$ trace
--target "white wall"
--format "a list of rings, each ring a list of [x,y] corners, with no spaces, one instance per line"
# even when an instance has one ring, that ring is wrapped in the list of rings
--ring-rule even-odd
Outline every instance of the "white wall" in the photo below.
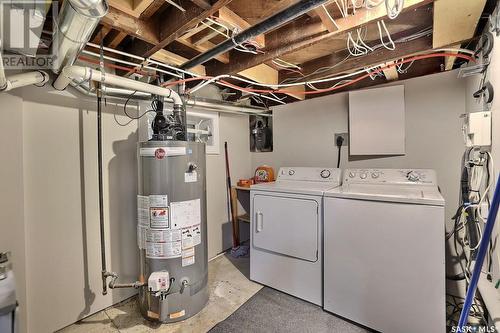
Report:
[[[228,220],[228,208],[226,192],[226,178],[224,152],[224,142],[228,141],[228,151],[232,182],[234,186],[239,178],[249,178],[252,174],[250,148],[248,129],[249,123],[248,116],[225,114],[221,114],[220,121],[220,135],[221,155],[207,155],[207,208],[208,230],[208,252],[209,258],[231,247],[232,243],[231,224]],[[248,232],[249,226],[245,223],[240,223],[240,233],[242,240],[249,239]]]
[[[26,305],[26,263],[25,258],[26,246],[24,218],[23,173],[23,153],[22,149],[23,133],[22,120],[23,122],[22,102],[21,98],[9,95],[2,95],[0,101],[0,155],[2,163],[0,169],[0,252],[11,251],[12,255],[13,268],[16,278],[16,283],[18,288],[17,295],[21,311],[20,315],[22,325],[21,330],[25,331]]]
[[[22,148],[24,161],[23,165],[26,238],[28,332],[50,332],[63,327],[85,316],[133,295],[134,290],[122,290],[112,291],[106,296],[101,296],[97,178],[96,102],[74,97],[65,93],[55,93],[45,89],[29,88],[19,92],[23,99],[23,137]],[[134,281],[137,277],[138,261],[135,232],[136,218],[136,136],[137,126],[134,121],[124,128],[114,123],[113,113],[120,110],[108,104],[103,113],[104,197],[108,262],[108,269],[119,272],[125,281]],[[119,121],[126,122],[126,118],[118,115]]]
[[[98,214],[96,102],[78,95],[55,92],[49,88],[31,88],[15,91],[16,96],[0,94],[2,109],[0,115],[0,152],[5,161],[0,168],[2,180],[0,250],[13,250],[21,308],[27,310],[27,320],[23,317],[23,332],[52,332],[132,295],[134,290],[113,290],[106,296],[101,296],[99,219]],[[137,125],[135,121],[124,127],[116,125],[113,114],[123,123],[129,120],[122,115],[122,108],[109,103],[103,111],[104,197],[108,264],[108,269],[119,273],[124,281],[135,281],[137,277],[138,259],[136,243],[136,212],[137,164],[136,159]],[[224,154],[207,156],[207,173],[209,258],[229,247],[231,234],[227,220],[226,186]],[[224,140],[229,142],[233,178],[248,177],[251,164],[248,137],[248,116],[221,115],[221,153]]]

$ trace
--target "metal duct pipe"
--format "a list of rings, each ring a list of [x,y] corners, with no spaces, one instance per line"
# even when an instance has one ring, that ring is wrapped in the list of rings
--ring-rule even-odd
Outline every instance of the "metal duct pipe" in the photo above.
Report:
[[[76,66],[70,66],[64,68],[59,76],[53,84],[54,88],[58,90],[63,90],[70,84],[73,79],[80,79],[84,81],[89,80],[129,89],[153,94],[173,99],[174,107],[182,107],[183,103],[179,94],[173,90],[166,88],[153,85],[107,73],[103,73],[97,70],[86,67]]]
[[[219,44],[215,47],[197,56],[185,63],[180,67],[183,69],[188,69],[204,63],[213,58],[234,48],[238,45],[250,39],[267,32],[279,26],[304,14],[318,6],[319,6],[329,1],[330,0],[301,0],[295,4],[279,12],[268,18],[245,30],[231,39],[229,39]]]
[[[64,67],[72,65],[76,59],[78,55],[90,38],[100,20],[108,11],[108,5],[106,0],[69,0],[63,2],[55,30],[55,34],[53,42],[53,53],[56,57],[52,68],[55,73],[59,73]]]

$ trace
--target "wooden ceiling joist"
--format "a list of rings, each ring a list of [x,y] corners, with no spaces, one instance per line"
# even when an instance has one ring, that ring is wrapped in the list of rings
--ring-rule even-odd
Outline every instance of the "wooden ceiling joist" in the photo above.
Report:
[[[221,8],[229,3],[232,0],[216,0],[209,9],[204,9],[190,3],[186,3],[185,9],[186,11],[181,15],[171,13],[166,15],[170,18],[167,20],[162,20],[160,24],[159,37],[159,42],[151,46],[141,55],[145,57],[149,57],[183,35],[187,30],[197,25],[201,21],[212,15]],[[170,10],[177,10],[176,7]]]
[[[127,33],[120,31],[113,37],[109,43],[108,47],[112,48],[114,49],[118,47],[119,45],[128,35]]]
[[[160,62],[176,66],[179,66],[188,61],[189,60],[172,52],[163,49],[158,51],[150,57],[153,59]],[[206,75],[205,67],[202,64],[191,69],[191,71],[199,75],[204,76]]]
[[[150,44],[154,44],[159,43],[156,26],[153,20],[141,20],[125,13],[110,6],[108,13],[101,20],[101,24],[108,26],[132,36],[136,37]]]
[[[303,75],[310,81],[321,77],[330,76],[353,71],[367,67],[375,66],[384,62],[393,61],[422,52],[428,51],[432,49],[432,36],[427,36],[405,43],[399,44],[396,50],[390,50],[383,48],[377,49],[368,56],[356,57],[349,58],[345,61],[346,53],[339,53],[320,58],[301,65]],[[292,77],[297,77],[297,75],[280,75],[280,81]],[[328,71],[324,71],[317,73],[318,69],[328,68],[333,67]]]
[[[433,48],[439,48],[447,45],[458,44],[462,41],[473,37],[478,23],[486,3],[486,0],[469,0],[465,1],[447,0],[440,0],[435,2],[434,9],[433,40]]]
[[[96,44],[100,45],[101,43],[108,34],[112,29],[110,26],[101,26],[101,27],[94,37],[91,42],[95,44]]]
[[[337,30],[337,28],[331,18],[329,13],[327,11],[326,7],[322,6],[320,6],[313,11],[320,17],[321,21],[327,31],[328,30],[329,32],[333,32]]]
[[[397,69],[394,65],[393,67],[390,67],[383,70],[383,73],[387,81],[393,81],[398,80],[399,77]],[[387,66],[395,64],[394,63],[394,61],[391,61],[384,64],[383,65],[383,66]]]
[[[332,32],[324,32],[324,27],[320,22],[319,24],[323,32],[317,32],[311,35],[312,31],[308,32],[308,27],[293,26],[287,25],[282,29],[287,29],[287,34],[283,36],[283,32],[275,31],[266,36],[266,48],[265,53],[254,55],[247,55],[239,54],[238,58],[228,64],[218,64],[207,68],[210,75],[219,75],[225,73],[235,73],[281,56],[313,45],[325,40],[335,38],[342,34],[362,26],[387,17],[385,6],[380,6],[370,10],[364,9],[358,10],[355,15],[337,20],[337,24],[340,29]],[[426,4],[432,2],[432,0],[405,0],[403,11],[407,11]],[[290,40],[292,36],[296,36],[294,40]],[[276,35],[269,39],[269,35]],[[309,36],[303,38],[304,34]],[[269,44],[272,39],[272,45]]]
[[[190,42],[194,45],[204,44],[202,43],[209,41],[216,36],[225,34],[225,29],[222,27],[214,25],[215,26],[212,26],[208,27],[201,32],[195,35],[190,38]]]
[[[212,48],[216,46],[216,45],[209,41],[206,41],[197,45],[191,43],[190,39],[179,38],[177,41],[182,44],[191,48],[201,53],[205,52]],[[229,56],[227,53],[223,53],[225,54],[218,55],[215,59],[223,63],[229,63]]]
[[[207,0],[191,0],[192,2],[198,6],[203,9],[210,9],[211,5],[209,1]]]
[[[222,7],[218,12],[218,16],[220,20],[226,23],[231,27],[238,27],[242,31],[251,27],[251,24],[226,7]],[[261,48],[265,47],[265,39],[264,35],[260,35],[256,37],[255,36],[255,40]]]
[[[117,9],[135,18],[139,18],[144,11],[152,4],[154,0],[107,0],[110,7]]]
[[[155,1],[153,0],[133,0],[133,9],[136,14],[139,18],[143,12]]]

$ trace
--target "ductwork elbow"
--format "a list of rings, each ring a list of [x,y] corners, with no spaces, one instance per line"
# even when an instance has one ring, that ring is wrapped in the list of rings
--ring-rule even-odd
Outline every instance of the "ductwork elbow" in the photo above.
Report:
[[[52,68],[54,72],[58,74],[64,67],[72,65],[83,48],[90,39],[101,18],[107,14],[109,8],[106,0],[68,0],[63,3],[55,29],[55,35],[53,41],[52,51],[55,57]]]

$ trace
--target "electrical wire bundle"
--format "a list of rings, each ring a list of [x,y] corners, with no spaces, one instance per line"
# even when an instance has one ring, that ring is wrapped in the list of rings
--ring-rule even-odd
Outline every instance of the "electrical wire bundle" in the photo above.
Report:
[[[464,298],[450,294],[446,294],[446,307],[447,327],[457,327],[458,323],[458,318],[460,314],[462,308],[464,304]],[[476,297],[472,306],[471,305],[470,317],[474,318],[478,324],[486,325],[487,323],[486,319],[487,315],[485,308],[482,303],[482,300]]]
[[[391,4],[391,0],[385,0],[386,10],[387,10],[387,14],[390,19],[394,19],[398,17],[398,16],[401,12],[404,6],[404,0],[392,0],[393,4],[392,6]]]
[[[465,279],[468,284],[471,274],[471,267],[475,258],[475,251],[477,250],[482,234],[482,229],[486,222],[486,212],[481,211],[485,206],[489,209],[489,191],[492,181],[493,162],[490,153],[481,151],[477,152],[471,147],[464,155],[462,166],[461,189],[460,205],[454,217],[454,228],[446,237],[447,240],[453,237],[454,247],[462,272],[459,276],[448,277],[453,280],[461,280]],[[491,256],[488,259],[488,266],[491,266]],[[489,268],[485,273],[489,274]]]
[[[363,39],[366,38],[367,30],[366,25],[365,27],[356,29],[354,32],[348,32],[346,41],[347,43],[347,49],[350,55],[355,57],[362,56],[374,51],[374,48],[368,45]],[[356,14],[356,10],[364,7],[369,10],[376,8],[384,2],[384,0],[376,2],[368,0],[363,0],[359,5],[357,0],[335,0],[335,3],[340,13],[343,18]],[[381,46],[389,50],[395,50],[395,44],[388,30],[384,20],[379,20],[377,24]],[[396,0],[392,5],[390,0],[385,0],[387,14],[390,19],[394,19],[398,17],[404,6],[404,0]],[[330,14],[326,6],[322,4],[322,7],[330,21],[334,24],[337,29],[340,29],[334,18]],[[387,38],[388,42],[384,41],[384,33]],[[349,13],[349,9],[351,9],[351,13]]]
[[[460,274],[453,276],[447,276],[447,279],[455,281],[465,280],[467,290],[471,278],[473,266],[475,263],[476,253],[482,237],[482,231],[486,223],[486,218],[487,212],[482,211],[483,207],[489,209],[490,203],[489,191],[493,180],[494,169],[492,157],[490,153],[472,147],[465,152],[462,161],[461,189],[460,204],[453,219],[454,223],[453,230],[446,235],[447,241],[453,237],[453,245],[456,255],[456,259],[459,264],[461,270]],[[483,320],[483,324],[488,324],[484,319],[484,311],[479,311],[478,308],[484,308],[481,301],[476,298],[472,306],[471,316]],[[491,281],[492,258],[494,247],[490,240],[490,247],[486,264],[483,271]],[[455,307],[450,315],[449,320],[462,310],[463,300],[458,305],[455,301]],[[454,318],[451,324],[455,322]],[[451,305],[447,303],[447,307]]]

